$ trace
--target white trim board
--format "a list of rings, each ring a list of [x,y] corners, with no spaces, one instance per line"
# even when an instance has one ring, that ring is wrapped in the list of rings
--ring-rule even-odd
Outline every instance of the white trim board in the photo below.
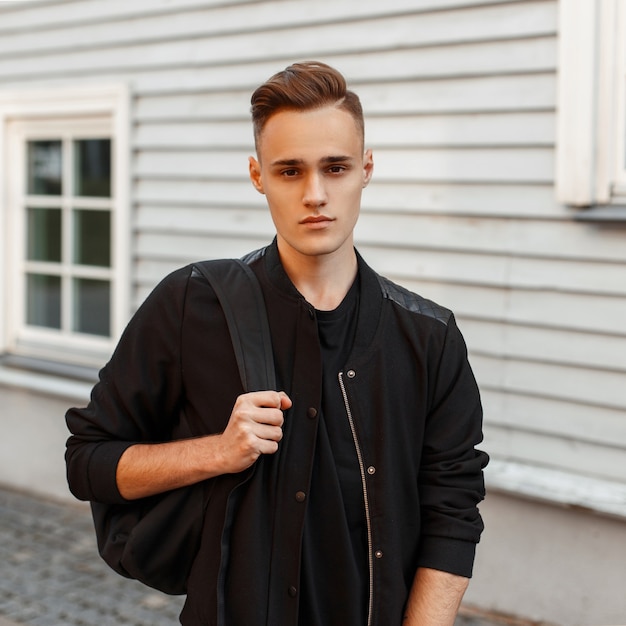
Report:
[[[500,491],[545,502],[578,508],[615,517],[626,519],[626,485],[624,484],[587,476],[577,475],[556,469],[534,466],[517,462],[492,459],[485,471],[487,490]]]

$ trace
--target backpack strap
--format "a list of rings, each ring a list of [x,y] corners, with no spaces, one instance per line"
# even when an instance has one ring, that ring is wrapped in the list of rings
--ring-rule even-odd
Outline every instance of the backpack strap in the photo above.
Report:
[[[238,259],[221,259],[195,263],[194,268],[205,277],[215,292],[225,315],[243,387],[246,392],[276,389],[276,382],[270,331],[264,300],[260,285],[256,276],[248,264]]]

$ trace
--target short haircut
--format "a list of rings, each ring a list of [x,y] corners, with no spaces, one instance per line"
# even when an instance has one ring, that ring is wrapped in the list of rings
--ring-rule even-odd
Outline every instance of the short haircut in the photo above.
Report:
[[[299,111],[311,110],[328,106],[334,106],[347,112],[353,117],[362,140],[364,139],[364,121],[362,108],[358,95],[347,89],[345,77],[339,72],[325,63],[314,61],[290,64],[285,70],[277,73],[256,89],[251,98],[251,109],[255,143],[257,150],[261,133],[270,117],[276,113],[286,110]]]

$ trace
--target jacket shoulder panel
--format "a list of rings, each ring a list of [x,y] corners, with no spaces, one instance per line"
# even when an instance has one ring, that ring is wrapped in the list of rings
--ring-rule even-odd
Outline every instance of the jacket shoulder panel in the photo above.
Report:
[[[384,298],[389,300],[406,310],[433,318],[447,325],[452,315],[452,311],[434,302],[414,293],[384,277],[377,275]]]
[[[254,251],[248,253],[239,259],[249,265],[258,259],[264,256],[267,250],[267,246],[261,248]]]

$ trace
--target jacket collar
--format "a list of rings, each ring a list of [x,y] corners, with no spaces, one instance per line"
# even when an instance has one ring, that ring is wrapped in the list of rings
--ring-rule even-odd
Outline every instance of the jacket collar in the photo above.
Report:
[[[382,310],[383,294],[378,276],[363,259],[359,252],[355,250],[357,257],[358,267],[361,283],[361,293],[357,326],[352,356],[357,357],[359,353],[370,347],[377,331]],[[282,295],[296,301],[305,302],[304,298],[295,287],[285,271],[281,263],[275,238],[272,243],[265,248],[263,252],[266,272],[274,288],[278,289]]]

